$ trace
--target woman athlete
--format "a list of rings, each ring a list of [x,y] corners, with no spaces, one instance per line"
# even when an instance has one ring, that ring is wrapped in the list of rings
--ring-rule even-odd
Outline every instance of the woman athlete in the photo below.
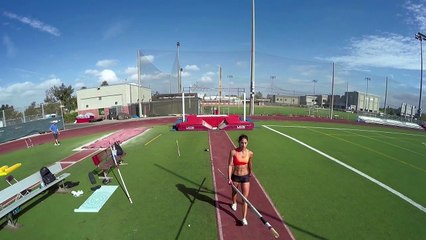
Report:
[[[248,141],[248,136],[244,135],[240,135],[238,139],[239,147],[230,151],[228,166],[228,184],[233,184],[237,188],[241,187],[242,194],[247,198],[249,194],[250,186],[250,179],[252,168],[252,164],[253,152],[247,149]],[[232,210],[235,211],[237,210],[237,192],[233,190],[232,195],[232,200],[233,202],[231,206]],[[244,202],[243,213],[243,217],[241,221],[243,225],[249,225],[246,219],[247,213],[247,204],[248,203]]]

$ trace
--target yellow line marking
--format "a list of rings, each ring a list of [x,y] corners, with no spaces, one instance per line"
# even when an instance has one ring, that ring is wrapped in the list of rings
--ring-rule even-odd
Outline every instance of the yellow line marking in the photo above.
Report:
[[[145,142],[145,146],[149,144],[161,136],[163,134],[159,134],[159,135],[152,139],[146,143]]]
[[[377,141],[381,143],[389,145],[393,147],[397,148],[413,153],[421,156],[426,157],[426,155],[417,152],[400,146],[390,143],[380,140],[370,137],[355,133],[354,134],[359,136],[362,137],[367,138],[372,140]]]

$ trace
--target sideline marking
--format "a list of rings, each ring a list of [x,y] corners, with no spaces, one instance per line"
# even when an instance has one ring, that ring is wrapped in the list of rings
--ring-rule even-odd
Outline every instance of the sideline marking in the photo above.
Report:
[[[417,166],[407,162],[393,157],[381,152],[375,150],[371,148],[365,146],[361,144],[357,144],[357,143],[346,140],[346,139],[335,136],[331,136],[331,135],[316,130],[310,129],[308,130],[331,137],[348,143],[356,146],[367,150],[372,152],[383,156],[390,159],[401,163],[411,167],[417,170],[419,170],[423,172],[426,172],[426,170]]]
[[[146,143],[145,142],[145,146],[149,144],[161,136],[163,134],[159,134],[159,135],[155,137]]]
[[[222,221],[220,215],[220,208],[218,196],[216,189],[218,189],[216,184],[215,171],[215,167],[213,163],[213,158],[211,142],[210,134],[208,134],[209,142],[209,150],[210,148],[209,154],[210,152],[211,167],[212,173],[213,183],[215,191],[214,197],[215,197],[216,214],[217,218],[218,230],[219,239],[222,240],[223,240]]]
[[[426,213],[426,208],[399,192],[392,188],[379,181],[360,171],[354,168],[349,165],[342,162],[333,157],[314,148],[304,143],[297,139],[278,131],[269,127],[265,125],[261,125],[271,131],[272,131],[290,139],[315,152],[325,157],[346,168],[358,174],[363,177],[367,178],[369,180],[394,194],[412,205],[417,208]]]
[[[323,129],[332,130],[347,131],[351,131],[370,132],[381,133],[396,134],[412,136],[421,137],[426,137],[426,135],[424,134],[414,134],[399,132],[392,132],[375,130],[371,130],[346,128],[342,128],[324,127],[306,126],[291,126],[273,125],[268,125],[266,126],[275,127],[294,128],[304,128]]]

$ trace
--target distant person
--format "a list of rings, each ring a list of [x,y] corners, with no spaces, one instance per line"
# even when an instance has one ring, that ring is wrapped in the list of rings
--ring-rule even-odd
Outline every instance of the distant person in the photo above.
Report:
[[[54,138],[54,144],[55,146],[59,146],[60,144],[59,139],[58,141],[59,130],[57,125],[58,121],[57,120],[53,120],[52,122],[51,120],[51,124],[49,128],[49,129],[52,133]]]
[[[247,148],[248,142],[248,135],[240,135],[238,139],[239,147],[235,148],[230,151],[228,166],[228,185],[234,184],[237,189],[241,186],[241,191],[243,195],[247,198],[249,194],[250,186],[250,178],[252,170],[252,164],[253,152]],[[231,207],[233,211],[237,211],[237,193],[234,189],[232,192],[232,202]],[[243,217],[241,221],[242,225],[249,225],[246,219],[247,215],[247,204],[248,203],[244,202],[243,213]]]

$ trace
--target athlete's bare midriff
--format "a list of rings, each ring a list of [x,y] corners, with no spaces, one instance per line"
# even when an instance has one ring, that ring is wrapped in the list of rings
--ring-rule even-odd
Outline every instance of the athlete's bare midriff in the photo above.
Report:
[[[242,165],[234,166],[233,173],[235,175],[239,176],[243,176],[249,174],[248,168],[248,164],[244,164],[246,165]]]

